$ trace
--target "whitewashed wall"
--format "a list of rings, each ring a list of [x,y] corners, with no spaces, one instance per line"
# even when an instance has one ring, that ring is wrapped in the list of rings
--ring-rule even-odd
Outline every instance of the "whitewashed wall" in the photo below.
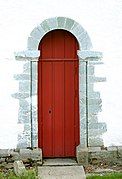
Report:
[[[65,16],[73,19],[82,25],[87,31],[91,38],[93,44],[94,50],[102,51],[104,54],[104,65],[96,67],[96,76],[104,76],[107,78],[107,82],[95,85],[95,90],[101,92],[102,102],[103,105],[102,110],[99,114],[99,121],[106,121],[108,130],[103,136],[104,140],[106,146],[111,145],[122,145],[122,132],[121,128],[122,122],[122,105],[121,101],[122,97],[122,38],[122,1],[120,0],[77,0],[44,0],[20,0],[6,0],[4,1],[0,0],[0,83],[0,148],[11,148],[16,147],[17,141],[17,133],[23,130],[23,126],[17,123],[18,101],[11,97],[11,94],[15,93],[18,89],[18,83],[14,80],[13,75],[22,72],[23,62],[16,62],[13,55],[14,51],[20,51],[26,49],[27,38],[34,27],[41,23],[44,19],[56,16]]]

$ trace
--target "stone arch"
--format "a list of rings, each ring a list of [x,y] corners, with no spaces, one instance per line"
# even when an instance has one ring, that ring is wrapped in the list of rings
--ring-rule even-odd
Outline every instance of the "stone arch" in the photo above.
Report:
[[[39,25],[33,29],[28,38],[28,42],[27,46],[28,50],[38,50],[38,46],[41,40],[45,34],[53,30],[58,29],[62,29],[66,30],[70,32],[75,36],[78,41],[80,49],[78,50],[90,50],[92,48],[92,44],[89,36],[87,32],[80,24],[73,20],[69,18],[63,17],[53,17],[55,18],[50,18],[45,20]]]

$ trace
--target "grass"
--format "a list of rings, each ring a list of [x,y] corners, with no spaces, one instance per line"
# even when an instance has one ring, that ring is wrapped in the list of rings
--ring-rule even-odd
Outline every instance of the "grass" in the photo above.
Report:
[[[0,174],[0,179],[36,179],[37,177],[36,178],[36,174],[35,170],[28,170],[26,173],[21,176],[16,176],[13,171],[10,171],[6,173],[2,172]]]
[[[102,179],[100,178],[105,179],[122,179],[122,173],[113,173],[109,174],[105,174],[95,175],[87,176],[87,179]]]

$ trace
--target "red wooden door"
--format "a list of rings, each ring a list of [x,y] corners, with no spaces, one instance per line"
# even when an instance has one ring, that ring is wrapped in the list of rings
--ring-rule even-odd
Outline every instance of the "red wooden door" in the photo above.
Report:
[[[50,32],[44,36],[39,45],[40,54],[40,58],[38,66],[38,104],[38,131],[39,147],[42,148],[44,158],[45,157],[74,157],[75,155],[76,146],[79,144],[79,100],[78,80],[79,82],[78,75],[78,63],[77,52],[78,46],[77,41],[73,35],[66,31],[62,30],[56,30]]]

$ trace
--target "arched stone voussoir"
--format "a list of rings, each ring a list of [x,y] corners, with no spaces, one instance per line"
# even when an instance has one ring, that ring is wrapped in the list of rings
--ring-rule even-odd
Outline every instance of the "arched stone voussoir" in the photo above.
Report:
[[[78,23],[76,22],[72,19],[64,17],[53,17],[55,18],[50,18],[45,20],[39,25],[33,29],[28,38],[28,44],[27,46],[29,50],[37,50],[38,48],[38,46],[41,40],[45,34],[53,30],[59,29],[63,29],[68,31],[72,33],[76,38],[77,39],[79,44],[80,50],[88,50],[92,48],[92,44],[89,36],[85,29]]]

